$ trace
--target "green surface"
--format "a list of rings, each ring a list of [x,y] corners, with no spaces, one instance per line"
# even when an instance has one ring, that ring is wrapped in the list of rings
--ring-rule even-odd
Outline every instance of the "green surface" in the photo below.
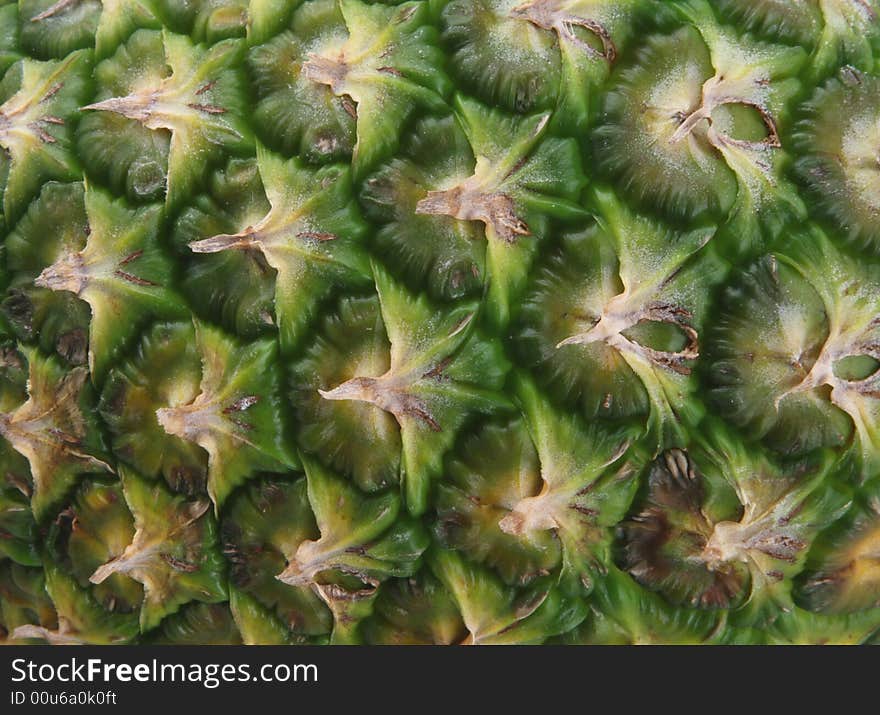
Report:
[[[876,643],[880,624],[880,3],[874,0],[105,0],[0,1],[0,640],[16,643],[393,644]]]

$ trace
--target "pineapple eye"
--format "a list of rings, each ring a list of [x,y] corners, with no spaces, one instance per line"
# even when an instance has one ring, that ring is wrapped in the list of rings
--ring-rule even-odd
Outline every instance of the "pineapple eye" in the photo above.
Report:
[[[177,645],[534,644],[880,644],[880,0],[0,0],[0,644]],[[722,673],[718,688],[735,693],[736,672]]]
[[[877,108],[880,103],[880,79],[845,67],[837,76],[818,88],[805,106],[805,115],[798,125],[791,142],[798,155],[794,168],[804,183],[811,201],[819,213],[842,231],[842,235],[856,246],[867,246],[876,251],[880,241],[880,168],[878,164],[878,147],[880,143],[880,124],[877,120]]]
[[[124,499],[121,487],[117,484],[96,479],[89,479],[80,486],[49,529],[47,547],[64,570],[84,589],[88,589],[97,602],[109,613],[130,614],[139,610],[143,597],[143,586],[124,574],[115,574],[99,585],[91,585],[88,578],[101,564],[121,554],[133,536],[134,530],[133,518]]]
[[[409,643],[416,644],[446,644],[461,643],[469,634],[452,597],[435,578],[429,574],[416,578],[393,580],[381,590],[373,613],[364,626],[366,643],[388,645]]]
[[[792,2],[788,0],[715,0],[714,5],[720,17],[727,22],[760,35],[809,47],[817,40],[821,31],[823,10],[818,2]]]
[[[620,565],[645,587],[658,592],[671,603],[706,609],[723,608],[741,602],[749,593],[751,578],[743,560],[735,558],[715,559],[712,540],[718,526],[740,521],[743,509],[723,480],[716,483],[705,475],[687,452],[674,448],[662,454],[651,466],[648,476],[648,489],[629,521],[624,521],[619,532],[618,557]]]
[[[98,0],[53,0],[49,2],[37,0],[23,0],[19,3],[22,21],[20,39],[23,48],[41,59],[60,58],[75,50],[89,47],[94,41],[102,6]]]
[[[812,550],[805,571],[797,578],[795,594],[798,604],[811,611],[827,614],[838,613],[855,613],[877,607],[880,579],[880,502],[876,498],[865,504],[860,504],[821,536]]]
[[[457,550],[473,561],[493,569],[506,584],[526,584],[557,568],[562,558],[559,540],[550,530],[513,533],[512,525],[516,504],[539,496],[543,485],[539,458],[525,424],[518,420],[485,425],[461,443],[456,457],[449,462],[444,483],[438,487],[438,535],[445,547]]]
[[[880,368],[880,361],[869,355],[851,355],[834,362],[833,369],[835,376],[843,380],[850,381],[859,381],[867,379],[877,373]]]
[[[191,603],[184,607],[180,612],[169,617],[164,621],[159,629],[151,635],[150,642],[159,645],[240,645],[242,640],[228,604]]]

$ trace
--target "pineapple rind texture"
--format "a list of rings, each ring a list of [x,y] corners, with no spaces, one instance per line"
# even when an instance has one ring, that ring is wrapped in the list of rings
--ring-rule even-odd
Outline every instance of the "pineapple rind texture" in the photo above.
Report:
[[[0,643],[23,644],[855,644],[880,641],[880,6],[876,0],[229,0],[0,0]]]

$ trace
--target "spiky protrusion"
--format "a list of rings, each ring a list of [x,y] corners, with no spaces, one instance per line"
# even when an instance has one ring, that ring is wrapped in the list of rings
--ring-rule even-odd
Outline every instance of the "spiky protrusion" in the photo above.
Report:
[[[415,3],[405,3],[397,7],[365,4],[359,0],[339,0],[338,7],[344,21],[347,35],[342,42],[336,41],[307,54],[302,65],[302,77],[311,83],[328,86],[333,95],[349,100],[348,112],[356,119],[357,140],[353,149],[352,167],[355,176],[359,177],[396,146],[400,127],[416,106],[439,107],[447,90],[447,80],[438,70],[440,54],[433,44],[432,31],[426,27],[427,6]]]
[[[34,483],[34,492],[30,503],[38,519],[46,516],[47,511],[70,487],[79,475],[89,472],[113,472],[112,466],[100,456],[101,442],[94,419],[91,393],[87,386],[88,374],[84,367],[66,371],[53,359],[47,359],[32,350],[25,353],[29,363],[28,400],[13,411],[0,414],[0,435],[17,451],[28,459]]]
[[[792,611],[790,576],[802,568],[810,542],[823,526],[833,522],[848,506],[847,494],[837,491],[828,479],[829,460],[788,465],[785,471],[762,455],[751,456],[722,432],[710,431],[709,438],[687,452],[675,448],[658,457],[650,471],[647,498],[621,530],[621,563],[638,581],[663,594],[671,603],[711,609],[727,608],[748,602],[754,618],[774,619],[777,609]]]
[[[319,387],[318,394],[326,401],[348,401],[365,402],[393,415],[400,429],[401,457],[408,508],[413,515],[423,513],[426,508],[430,479],[439,472],[442,452],[449,447],[468,413],[490,410],[503,404],[492,390],[500,384],[507,367],[495,344],[484,342],[474,329],[472,305],[461,305],[450,311],[439,310],[422,297],[412,296],[376,266],[373,271],[377,282],[382,319],[390,344],[386,354],[376,357],[389,366],[382,375],[357,375],[339,384]],[[409,329],[410,324],[419,326],[415,333]],[[377,351],[386,352],[376,345]]]
[[[574,131],[585,130],[594,109],[594,92],[605,79],[631,35],[630,24],[639,13],[638,3],[631,0],[608,0],[601,2],[590,0],[480,0],[470,2],[456,1],[445,4],[442,16],[443,38],[451,54],[451,70],[456,79],[487,104],[496,104],[519,113],[540,109],[556,109],[552,120],[555,125]]]
[[[162,473],[174,490],[190,494],[207,492],[217,511],[231,491],[259,471],[283,472],[297,463],[285,445],[280,414],[275,344],[267,339],[243,345],[213,327],[198,323],[157,325],[140,345],[140,353],[122,370],[112,371],[106,383],[101,407],[114,435],[114,449],[122,459],[150,478]],[[158,363],[174,366],[167,374],[158,375],[153,371]]]
[[[210,602],[224,600],[226,593],[220,556],[216,546],[216,528],[210,514],[210,503],[206,500],[187,500],[179,496],[172,496],[161,483],[152,485],[136,474],[126,470],[122,474],[125,497],[134,518],[135,532],[130,543],[124,551],[96,569],[89,579],[93,584],[100,584],[116,573],[126,574],[144,585],[144,599],[140,612],[141,629],[147,630],[191,600]]]
[[[72,148],[70,125],[86,92],[90,60],[86,52],[74,52],[62,60],[41,62],[25,58],[11,68],[4,79],[4,91],[0,90],[0,165],[3,213],[9,222],[17,219],[46,180],[72,181],[79,178],[78,163]],[[14,88],[11,96],[7,94],[9,86]],[[11,74],[17,75],[17,81],[11,81]]]
[[[191,401],[158,408],[155,413],[158,423],[166,433],[199,445],[208,453],[207,490],[217,510],[235,486],[259,469],[282,471],[295,462],[282,445],[275,380],[266,379],[273,369],[272,360],[274,356],[272,346],[264,341],[241,349],[218,332],[204,326],[197,326],[196,337],[202,363],[202,375],[199,392]]]
[[[799,90],[799,81],[793,76],[807,57],[801,49],[757,42],[738,37],[718,21],[706,0],[690,0],[675,6],[691,23],[670,35],[657,35],[646,40],[633,64],[619,73],[605,99],[602,121],[596,131],[598,157],[601,164],[645,204],[657,206],[675,215],[692,219],[708,211],[731,223],[732,251],[752,250],[766,235],[777,236],[789,216],[802,217],[807,213],[802,200],[782,173],[787,159],[780,138],[786,102]]]
[[[877,288],[880,278],[875,262],[862,259],[858,264],[834,246],[825,234],[815,229],[788,243],[784,249],[752,266],[727,292],[740,298],[723,313],[711,350],[714,388],[712,394],[718,405],[732,405],[731,417],[761,437],[773,439],[773,447],[784,452],[803,453],[811,447],[837,445],[850,441],[862,473],[869,477],[880,456],[877,433],[880,410],[877,387],[880,377],[877,370],[878,352]]]
[[[459,118],[475,159],[472,175],[447,179],[443,187],[431,187],[415,207],[416,214],[446,216],[462,221],[478,222],[484,224],[487,243],[486,262],[489,268],[489,298],[490,316],[499,324],[505,324],[510,316],[512,304],[521,289],[538,240],[545,235],[548,213],[564,219],[580,215],[582,210],[574,202],[584,183],[581,164],[572,144],[568,141],[544,137],[550,117],[547,113],[521,119],[486,110],[473,101],[458,98]],[[543,212],[532,211],[534,205],[542,205]]]
[[[163,188],[168,208],[176,208],[201,177],[210,159],[223,148],[236,150],[250,146],[249,133],[243,121],[244,93],[239,67],[244,48],[240,42],[233,40],[222,41],[208,48],[193,44],[187,37],[166,31],[160,33],[140,29],[116,55],[100,64],[96,70],[100,86],[99,101],[84,105],[82,111],[98,116],[85,119],[79,129],[79,147],[94,147],[93,152],[85,151],[87,167],[112,176],[116,183],[122,173],[130,193],[152,196]],[[153,145],[146,156],[138,153],[137,144],[155,144],[149,135],[158,131],[159,150]],[[127,169],[121,172],[114,164],[114,156],[126,156]],[[112,116],[128,121],[115,121]]]
[[[183,316],[183,304],[167,286],[170,276],[170,263],[157,242],[161,216],[155,207],[132,212],[97,189],[86,189],[83,199],[87,221],[85,243],[83,250],[63,252],[35,278],[34,285],[41,288],[72,293],[88,303],[90,308],[88,360],[90,371],[97,382],[102,380],[109,366],[117,360],[121,349],[138,329],[152,318],[171,318]],[[123,312],[127,319],[121,322],[118,317]]]
[[[596,191],[596,201],[602,207],[603,225],[566,236],[560,252],[548,260],[536,273],[517,326],[516,343],[541,380],[560,393],[560,398],[570,404],[579,402],[588,416],[614,417],[645,413],[652,436],[660,446],[680,442],[684,423],[693,423],[701,416],[688,396],[696,388],[692,370],[702,350],[702,328],[707,306],[689,287],[698,274],[705,284],[721,279],[725,268],[708,245],[715,232],[710,226],[680,235],[630,211],[609,192]]]
[[[267,214],[234,234],[221,234],[193,242],[188,246],[194,253],[213,254],[225,251],[252,251],[260,253],[268,265],[276,271],[275,310],[285,348],[293,348],[315,311],[315,304],[329,293],[334,283],[365,284],[370,273],[369,260],[361,245],[366,229],[353,203],[350,193],[350,174],[335,166],[313,171],[295,161],[283,161],[260,147],[257,161],[270,208]]]

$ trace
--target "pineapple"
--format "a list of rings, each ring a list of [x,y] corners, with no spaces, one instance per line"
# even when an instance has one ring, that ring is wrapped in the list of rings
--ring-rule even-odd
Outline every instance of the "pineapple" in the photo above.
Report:
[[[196,0],[0,0],[0,640],[14,644],[371,644],[866,643],[880,639],[880,3],[874,0]]]

